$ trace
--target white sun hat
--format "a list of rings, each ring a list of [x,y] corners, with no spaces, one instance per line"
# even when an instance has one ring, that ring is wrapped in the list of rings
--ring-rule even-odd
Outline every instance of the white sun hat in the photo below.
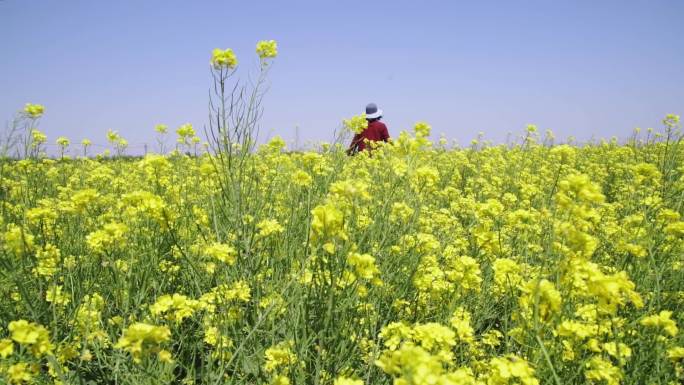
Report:
[[[379,109],[375,103],[369,103],[366,107],[366,118],[369,119],[373,119],[378,118],[382,116],[383,112],[381,109]]]

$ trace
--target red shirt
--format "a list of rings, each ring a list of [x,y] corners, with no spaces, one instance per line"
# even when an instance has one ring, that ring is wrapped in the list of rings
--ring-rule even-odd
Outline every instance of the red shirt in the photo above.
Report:
[[[376,141],[380,141],[387,142],[389,136],[387,128],[385,124],[379,120],[375,120],[368,123],[367,128],[361,133],[354,136],[351,147],[358,147],[358,151],[362,151],[367,147],[363,140]]]

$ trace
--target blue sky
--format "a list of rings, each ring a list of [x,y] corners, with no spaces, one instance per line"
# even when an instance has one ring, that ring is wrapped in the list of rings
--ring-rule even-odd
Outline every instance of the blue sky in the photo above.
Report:
[[[276,39],[280,51],[270,75],[270,90],[264,101],[265,113],[261,122],[262,138],[277,134],[291,141],[298,125],[300,142],[331,139],[342,118],[357,114],[373,100],[385,111],[385,120],[392,136],[421,119],[432,124],[435,137],[442,133],[465,144],[481,131],[492,141],[505,141],[508,132],[520,133],[528,122],[554,131],[559,138],[575,135],[580,141],[596,137],[628,137],[634,127],[658,127],[665,113],[684,113],[684,2],[679,0],[623,1],[260,1],[178,1],[174,0],[118,1],[72,1],[2,0],[0,6],[0,119],[7,122],[26,102],[41,103],[48,109],[40,125],[52,142],[61,134],[77,141],[85,137],[104,144],[107,129],[117,129],[132,145],[155,142],[154,124],[167,123],[172,129],[188,121],[199,130],[207,121],[207,95],[211,80],[208,65],[211,49],[233,47],[240,61],[239,75],[244,79],[259,66],[253,46],[260,39]]]

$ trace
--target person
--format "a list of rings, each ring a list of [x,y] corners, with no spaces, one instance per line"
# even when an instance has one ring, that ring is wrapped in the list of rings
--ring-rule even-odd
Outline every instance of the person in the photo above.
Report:
[[[382,110],[378,108],[375,103],[369,103],[366,107],[366,117],[368,124],[366,129],[353,137],[352,141],[347,151],[347,154],[351,155],[357,152],[364,151],[368,146],[367,142],[376,142],[380,141],[387,142],[390,138],[386,125],[380,121],[382,117]]]

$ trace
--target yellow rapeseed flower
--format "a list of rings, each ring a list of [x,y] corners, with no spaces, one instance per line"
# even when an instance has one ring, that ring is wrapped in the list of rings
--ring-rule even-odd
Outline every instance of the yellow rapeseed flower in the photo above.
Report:
[[[311,224],[312,234],[314,239],[326,239],[334,237],[346,238],[343,226],[344,214],[334,205],[329,203],[317,206],[311,212],[313,217]]]
[[[360,134],[362,132],[367,128],[368,124],[365,114],[354,116],[352,118],[343,120],[343,124],[347,129],[356,134]]]
[[[11,355],[14,351],[14,346],[12,340],[8,339],[1,339],[0,342],[0,358],[4,359]]]
[[[283,226],[279,224],[277,220],[271,219],[267,219],[258,223],[256,226],[259,231],[258,234],[262,237],[267,237],[274,234],[281,234],[284,230]]]
[[[372,280],[378,276],[380,272],[375,263],[375,258],[368,254],[361,254],[353,252],[347,256],[347,263],[354,268],[355,274],[359,277],[366,280]]]
[[[11,339],[16,342],[28,348],[33,355],[37,357],[40,357],[52,351],[53,347],[50,341],[50,335],[47,329],[41,325],[23,320],[9,322],[8,328],[11,333]]]
[[[297,355],[292,351],[293,341],[285,341],[266,349],[264,355],[266,361],[263,368],[266,372],[271,373],[278,369],[282,370],[285,372],[289,371],[289,368],[297,362]]]
[[[420,121],[422,122],[417,122],[414,126],[414,130],[416,137],[427,137],[429,136],[431,131],[431,127],[428,123],[424,122]]]
[[[487,380],[487,385],[505,385],[509,384],[511,380],[517,379],[522,385],[538,385],[539,381],[534,375],[535,371],[529,364],[527,361],[515,355],[511,354],[503,357],[496,357],[490,360],[489,365],[489,372]]]
[[[60,146],[65,148],[69,146],[70,143],[69,139],[63,136],[61,136],[56,140],[56,144]]]
[[[357,379],[353,379],[345,377],[339,377],[334,380],[333,385],[364,385],[364,381]]]
[[[619,367],[614,366],[611,362],[601,357],[595,356],[585,364],[587,368],[584,373],[586,379],[593,382],[605,381],[605,385],[620,385],[623,377],[623,374]]]
[[[160,315],[164,316],[167,320],[177,323],[180,323],[185,319],[192,316],[197,308],[199,307],[199,301],[191,299],[184,295],[176,293],[172,295],[166,295],[160,296],[154,304],[149,306],[151,314],[159,316]]]
[[[7,374],[11,383],[14,384],[31,383],[33,376],[33,370],[25,363],[21,362],[9,366],[7,369]]]
[[[156,124],[154,128],[156,132],[160,133],[161,134],[165,134],[168,130],[168,126],[164,124]]]
[[[678,328],[675,320],[671,319],[672,311],[663,310],[658,314],[645,317],[639,323],[644,326],[657,328],[663,330],[664,332],[672,337],[676,336],[678,332]]]
[[[236,67],[238,63],[236,56],[232,49],[228,48],[224,50],[218,49],[220,48],[215,48],[212,52],[212,56],[210,62],[214,69],[218,70],[223,69],[232,69]]]
[[[47,140],[47,135],[46,135],[42,132],[34,128],[31,132],[32,137],[33,141],[32,142],[32,146],[36,147],[46,142]]]
[[[277,55],[277,44],[275,40],[262,40],[257,43],[256,48],[256,53],[259,55],[260,59],[275,58]]]
[[[43,105],[37,104],[26,103],[26,104],[23,111],[28,117],[35,119],[40,117],[44,114],[45,108]]]
[[[114,347],[120,349],[122,349],[130,353],[136,363],[141,362],[143,355],[149,352],[160,352],[159,345],[169,340],[171,335],[169,328],[165,326],[160,326],[152,325],[141,322],[138,322],[131,325],[124,330],[123,334]]]
[[[218,260],[229,265],[233,265],[235,263],[237,255],[235,248],[227,244],[216,242],[204,248],[204,255]]]

